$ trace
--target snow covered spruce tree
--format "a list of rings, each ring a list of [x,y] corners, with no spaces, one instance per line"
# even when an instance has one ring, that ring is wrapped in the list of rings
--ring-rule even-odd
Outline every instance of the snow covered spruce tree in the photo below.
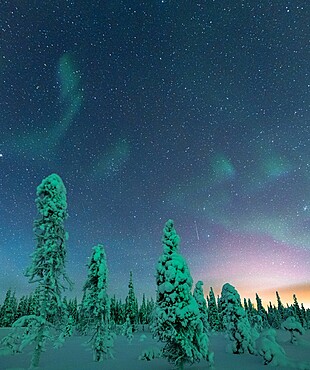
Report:
[[[71,285],[65,271],[66,247],[66,242],[68,236],[64,228],[64,222],[68,215],[67,211],[66,190],[62,180],[57,174],[52,174],[43,180],[37,189],[37,194],[36,203],[39,216],[34,223],[34,229],[36,240],[36,247],[32,257],[32,263],[26,272],[26,276],[29,277],[29,281],[38,283],[37,291],[39,296],[39,305],[37,314],[30,315],[22,317],[15,322],[13,326],[17,328],[15,339],[19,337],[18,328],[23,327],[24,331],[22,338],[22,342],[19,348],[15,348],[15,351],[20,351],[26,344],[34,344],[34,350],[31,362],[31,367],[37,367],[47,339],[53,339],[52,332],[61,327],[56,327],[48,320],[57,317],[56,323],[61,323],[63,306],[61,294],[65,287],[66,283]]]
[[[14,291],[13,294],[10,288],[6,293],[5,299],[3,304],[1,308],[0,309],[0,326],[5,327],[11,327],[14,322],[16,318],[17,314],[17,302]]]
[[[174,225],[172,220],[168,220],[165,225],[162,241],[164,251],[158,262],[157,267],[156,279],[157,285],[157,297],[153,322],[152,327],[154,336],[165,343],[162,354],[170,362],[174,363],[179,369],[183,369],[184,363],[193,363],[205,358],[211,365],[213,362],[213,353],[209,353],[208,342],[208,338],[203,329],[203,324],[200,318],[199,309],[197,303],[191,294],[192,280],[189,269],[185,260],[179,252],[179,245],[180,239],[175,230]]]
[[[146,300],[144,292],[143,294],[142,303],[140,308],[139,311],[139,323],[142,324],[142,329],[144,332],[144,325],[147,324],[147,307]]]
[[[212,286],[210,289],[209,296],[209,298],[208,303],[209,301],[208,308],[208,319],[210,327],[210,329],[214,331],[218,331],[221,329],[221,325],[219,315],[218,308],[216,302],[215,296],[213,290]]]
[[[203,324],[204,330],[207,333],[209,329],[208,314],[206,302],[203,291],[203,283],[202,281],[198,281],[195,286],[194,293],[193,291],[193,296],[196,301],[198,305],[201,320]]]
[[[224,330],[226,330],[228,334],[231,341],[231,349],[232,353],[237,354],[246,353],[255,354],[255,342],[256,338],[252,329],[249,322],[244,309],[241,305],[241,302],[239,294],[235,288],[227,282],[222,288],[221,297],[221,302],[223,310],[222,313]]]
[[[82,307],[83,317],[87,318],[86,327],[86,331],[93,331],[91,340],[93,351],[95,361],[102,361],[104,357],[112,357],[112,349],[114,340],[114,336],[110,331],[109,327],[110,309],[110,301],[106,291],[107,287],[107,272],[108,274],[105,251],[102,245],[99,244],[93,248],[93,252],[88,267],[88,276],[83,288],[84,292],[83,306]]]
[[[138,319],[138,306],[137,299],[135,295],[133,281],[132,271],[130,271],[130,277],[128,287],[129,289],[128,294],[126,298],[126,309],[125,307],[126,319],[128,316],[132,327],[132,332],[136,332],[136,326]]]

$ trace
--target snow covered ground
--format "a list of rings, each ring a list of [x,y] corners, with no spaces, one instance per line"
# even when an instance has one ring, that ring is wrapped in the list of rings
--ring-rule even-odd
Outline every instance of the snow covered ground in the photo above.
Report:
[[[118,335],[115,341],[114,354],[115,358],[106,360],[102,363],[93,362],[92,357],[92,353],[85,343],[88,338],[75,335],[68,339],[62,348],[58,349],[49,348],[46,352],[42,354],[40,365],[40,369],[49,370],[103,370],[167,370],[175,368],[168,364],[166,360],[161,359],[157,359],[150,361],[145,361],[137,360],[142,351],[151,347],[160,348],[161,344],[152,339],[151,332],[141,332],[136,333],[131,344],[128,343],[127,339]],[[212,334],[210,337],[210,345],[211,349],[215,354],[214,361],[216,370],[260,370],[268,368],[263,363],[261,356],[241,355],[234,355],[226,352],[227,341],[222,333],[218,334]],[[284,348],[288,357],[291,361],[291,365],[287,367],[277,367],[277,369],[310,369],[310,368],[297,366],[302,362],[310,362],[310,332],[309,330],[301,337],[298,345],[294,345],[289,342],[290,338],[289,334],[279,329],[277,340]],[[31,348],[26,348],[23,354],[0,356],[0,370],[23,370],[28,369],[31,357]],[[208,369],[206,361],[201,361],[200,363],[186,366],[185,369],[196,370]],[[11,329],[0,328],[0,339],[6,336]],[[146,334],[146,339],[141,341],[141,334]]]

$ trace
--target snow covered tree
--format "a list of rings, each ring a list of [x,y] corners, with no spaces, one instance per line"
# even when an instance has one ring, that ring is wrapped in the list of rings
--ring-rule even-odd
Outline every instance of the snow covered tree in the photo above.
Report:
[[[300,307],[301,312],[302,322],[303,322],[303,326],[305,329],[309,328],[309,324],[307,318],[307,314],[305,309],[303,303],[301,303],[301,309]]]
[[[134,290],[132,274],[132,271],[130,271],[130,275],[129,284],[128,286],[129,290],[128,294],[126,298],[126,317],[129,317],[133,332],[136,330],[136,326],[138,317],[138,306],[137,301]]]
[[[248,306],[246,298],[244,298],[244,305],[243,306],[245,311],[247,312],[248,310]]]
[[[262,356],[264,361],[264,366],[269,364],[273,366],[287,366],[288,362],[285,351],[284,351],[283,347],[278,344],[276,340],[276,331],[273,329],[267,329],[261,333],[258,342],[258,353]]]
[[[125,323],[126,319],[126,303],[123,303],[122,299],[119,299],[116,303],[116,308],[117,316],[116,314],[117,320],[117,324],[121,324],[121,325]]]
[[[297,298],[295,294],[293,294],[293,302],[294,315],[300,323],[304,326],[304,321],[302,316],[302,312],[299,305]]]
[[[73,298],[75,299],[70,299],[68,303],[68,314],[69,318],[71,316],[73,320],[73,324],[77,324],[78,320],[78,309],[77,298]]]
[[[110,320],[111,326],[115,326],[117,318],[117,304],[115,294],[114,296],[110,298]]]
[[[237,354],[246,353],[255,354],[255,341],[254,334],[251,327],[245,312],[242,306],[239,294],[235,288],[227,282],[222,288],[221,297],[223,320],[223,324],[224,328],[227,332],[231,341],[231,347],[232,353]]]
[[[209,295],[208,312],[208,319],[210,327],[211,330],[215,331],[219,331],[221,328],[220,320],[218,310],[215,297],[212,286],[210,289]]]
[[[37,287],[34,291],[30,296],[29,299],[28,310],[28,314],[31,315],[39,315],[40,307],[40,289]]]
[[[41,354],[45,347],[46,340],[52,338],[51,328],[56,329],[48,319],[57,315],[58,318],[57,323],[61,323],[61,312],[63,307],[62,303],[61,294],[65,287],[64,283],[70,283],[65,271],[66,249],[66,242],[68,236],[64,228],[64,222],[68,215],[67,211],[66,190],[62,180],[57,174],[52,174],[44,179],[37,189],[37,194],[36,203],[39,216],[34,223],[34,229],[36,240],[36,247],[32,257],[32,265],[27,269],[26,276],[29,277],[29,281],[38,283],[39,307],[37,314],[22,317],[13,324],[15,328],[25,327],[21,349],[26,344],[34,343],[35,347],[31,362],[32,367],[38,367]]]
[[[17,310],[17,314],[16,319],[17,319],[28,314],[28,297],[26,296],[22,296],[18,304]]]
[[[157,291],[157,297],[153,325],[152,323],[153,334],[161,341],[165,343],[163,350],[163,357],[174,363],[179,369],[183,369],[184,363],[193,363],[205,359],[211,363],[214,355],[210,353],[208,347],[208,338],[203,329],[203,325],[199,316],[199,309],[197,303],[191,293],[192,284],[193,282],[186,261],[179,252],[179,245],[180,239],[175,230],[174,225],[172,220],[168,220],[163,231],[163,235],[162,242],[164,251],[158,262],[156,275]]]
[[[151,296],[151,299],[148,299],[147,302],[147,323],[150,324],[152,322],[154,314],[155,303],[153,298]]]
[[[129,343],[131,343],[133,338],[133,326],[130,320],[130,318],[128,315],[125,322],[122,326],[122,335],[126,337]]]
[[[268,308],[268,312],[267,316],[269,325],[273,328],[278,329],[281,327],[281,317],[279,313],[279,312],[274,305],[270,302]]]
[[[84,295],[83,305],[82,309],[87,320],[87,329],[93,332],[91,340],[95,361],[102,361],[104,357],[113,357],[112,352],[114,337],[109,328],[110,308],[110,302],[106,291],[107,287],[107,272],[108,274],[105,251],[102,245],[99,244],[93,248],[93,252],[88,267],[88,276],[83,289],[85,294]]]
[[[204,330],[207,334],[208,333],[209,327],[208,318],[208,314],[206,302],[203,291],[203,283],[202,281],[198,281],[195,286],[194,293],[193,291],[193,296],[196,301],[198,305],[201,320],[203,324]]]
[[[280,315],[282,321],[285,317],[285,309],[280,298],[278,291],[276,291],[276,295],[278,308],[279,315]]]
[[[141,306],[139,310],[139,321],[143,326],[143,331],[144,329],[144,325],[147,324],[147,306],[146,301],[145,294],[143,294],[142,302]]]
[[[263,328],[268,328],[269,326],[267,316],[267,312],[264,307],[261,299],[257,293],[256,294],[256,302],[257,312],[260,317],[261,317],[262,325]]]
[[[86,335],[87,333],[88,323],[88,319],[89,319],[86,314],[86,312],[84,308],[85,305],[86,293],[84,289],[82,298],[81,303],[78,308],[78,320],[76,328],[81,335]]]
[[[291,338],[290,342],[293,344],[297,344],[298,340],[297,339],[297,335],[303,335],[305,332],[304,328],[302,326],[298,320],[293,316],[289,316],[282,324],[282,328],[291,333]]]
[[[17,315],[17,302],[14,291],[13,294],[10,288],[6,293],[6,294],[3,305],[2,305],[0,313],[0,322],[2,327],[10,327],[13,323],[14,322]]]
[[[254,326],[256,319],[255,321],[256,314],[257,316],[257,311],[256,311],[250,298],[248,300],[246,314],[248,319],[251,326]]]

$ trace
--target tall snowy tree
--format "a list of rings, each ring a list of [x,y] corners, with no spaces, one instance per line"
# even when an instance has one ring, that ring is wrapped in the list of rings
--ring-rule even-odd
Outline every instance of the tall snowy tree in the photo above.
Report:
[[[302,312],[299,305],[297,298],[295,294],[293,294],[293,301],[294,315],[300,323],[304,326],[304,321],[302,316]]]
[[[208,315],[209,325],[210,325],[210,329],[214,331],[219,331],[221,328],[220,320],[219,315],[218,308],[216,302],[215,296],[213,290],[213,289],[211,286],[209,293]]]
[[[136,326],[138,318],[138,306],[137,301],[134,290],[133,280],[132,271],[130,271],[130,275],[128,287],[129,289],[128,294],[126,298],[126,317],[129,317],[130,322],[132,326],[132,329],[133,333],[136,329]]]
[[[157,285],[157,297],[153,325],[153,333],[160,340],[165,343],[163,350],[163,357],[167,358],[169,362],[173,362],[179,369],[183,369],[184,363],[193,363],[205,359],[211,363],[214,355],[210,353],[208,347],[208,338],[203,329],[203,325],[199,316],[199,309],[197,303],[191,293],[192,284],[193,282],[186,261],[179,252],[179,245],[180,239],[175,230],[174,225],[172,220],[168,220],[163,231],[163,235],[162,242],[164,251],[158,262],[157,267],[156,279]]]
[[[267,312],[263,306],[261,298],[259,297],[257,293],[256,294],[256,300],[257,308],[257,312],[261,319],[261,324],[262,328],[268,328],[269,326],[267,315]]]
[[[151,299],[148,299],[147,302],[147,323],[150,324],[153,320],[155,304],[154,300],[151,296]]]
[[[267,316],[269,325],[273,328],[278,329],[281,327],[281,317],[278,310],[277,309],[270,301],[269,303],[268,310],[268,314]]]
[[[34,223],[34,229],[36,240],[36,247],[32,257],[32,265],[27,269],[26,276],[29,277],[29,281],[38,283],[39,305],[39,310],[38,315],[35,314],[22,317],[14,323],[14,327],[26,327],[24,335],[24,342],[22,345],[33,343],[35,346],[31,362],[32,367],[38,367],[41,354],[45,347],[46,340],[52,338],[51,329],[56,330],[48,319],[58,314],[58,322],[61,322],[62,299],[61,294],[65,287],[65,283],[71,284],[65,272],[66,248],[66,241],[68,237],[64,227],[64,222],[68,215],[67,211],[66,190],[62,180],[57,174],[52,174],[44,179],[37,189],[37,194],[36,203],[39,216]]]
[[[301,313],[302,318],[303,326],[305,329],[309,328],[309,323],[307,319],[307,313],[304,307],[303,303],[301,303],[301,309],[300,307]]]
[[[279,315],[280,315],[282,321],[285,317],[285,309],[283,305],[280,297],[278,291],[276,291],[276,295],[278,308]]]
[[[224,328],[227,332],[231,341],[231,349],[234,354],[246,353],[255,354],[255,338],[251,327],[243,307],[241,306],[241,302],[239,294],[235,288],[227,282],[222,288],[221,299],[222,306],[223,322]]]
[[[144,329],[144,324],[148,323],[147,322],[147,308],[145,294],[143,294],[142,302],[141,306],[139,310],[139,323],[142,324],[143,324],[143,331]]]
[[[204,330],[207,333],[209,329],[208,316],[206,301],[204,297],[203,288],[203,282],[199,280],[196,284],[194,289],[193,296],[196,301],[198,305],[201,320],[203,324]]]
[[[84,291],[84,297],[82,310],[88,319],[87,324],[88,329],[93,332],[91,340],[95,361],[102,361],[104,357],[112,357],[112,350],[114,337],[109,328],[110,310],[110,302],[107,293],[107,272],[108,274],[105,252],[103,246],[99,244],[93,248],[93,252],[88,267],[88,276],[83,289]]]

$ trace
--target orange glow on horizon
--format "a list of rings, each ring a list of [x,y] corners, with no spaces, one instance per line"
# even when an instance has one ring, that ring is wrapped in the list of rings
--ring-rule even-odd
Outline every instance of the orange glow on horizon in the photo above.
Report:
[[[242,287],[239,285],[240,289],[236,284],[235,287],[240,295],[242,306],[244,298],[250,298],[256,308],[256,292],[262,300],[263,305],[266,309],[270,302],[277,307],[276,291],[278,291],[281,301],[284,306],[293,304],[293,294],[295,294],[297,298],[299,305],[304,304],[305,309],[310,308],[310,281],[309,283],[297,284],[284,287],[267,289],[254,291],[247,286]],[[215,297],[220,296],[221,294],[221,287],[215,287],[214,291]],[[207,289],[205,292],[205,296],[209,295],[209,291]]]
[[[284,287],[281,287],[277,289],[268,289],[257,291],[258,295],[262,299],[265,309],[269,305],[269,301],[277,307],[276,291],[278,291],[282,304],[286,307],[287,302],[289,305],[293,304],[293,294],[295,294],[297,298],[299,305],[303,304],[305,308],[310,308],[310,283],[303,283],[305,284],[292,285]],[[243,297],[250,298],[252,302],[256,305],[255,292],[252,291],[250,292],[246,290],[242,291],[242,290],[238,293]]]

